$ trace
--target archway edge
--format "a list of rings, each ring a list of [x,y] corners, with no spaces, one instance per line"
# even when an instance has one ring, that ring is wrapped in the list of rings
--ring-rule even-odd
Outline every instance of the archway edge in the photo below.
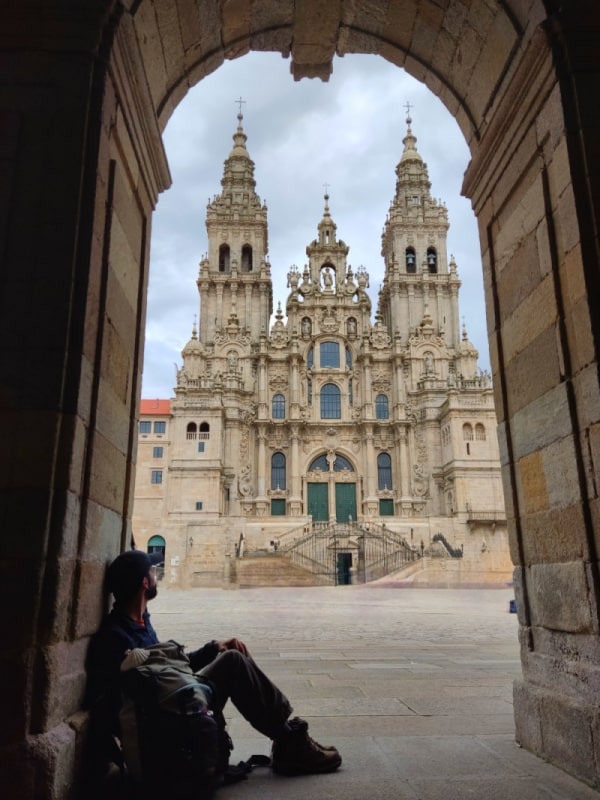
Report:
[[[253,51],[280,53],[285,58],[291,57],[290,70],[294,80],[317,78],[328,80],[333,70],[333,57],[354,54],[375,54],[402,68],[433,91],[456,118],[467,141],[478,141],[490,106],[508,76],[515,54],[545,15],[542,0],[536,0],[525,13],[521,3],[511,0],[500,3],[495,11],[480,3],[472,9],[442,8],[428,0],[394,0],[389,2],[351,3],[333,2],[324,5],[316,0],[252,3],[248,1],[220,4],[217,13],[209,3],[171,0],[139,0],[131,10],[161,130],[165,127],[172,113],[189,89],[224,63]]]

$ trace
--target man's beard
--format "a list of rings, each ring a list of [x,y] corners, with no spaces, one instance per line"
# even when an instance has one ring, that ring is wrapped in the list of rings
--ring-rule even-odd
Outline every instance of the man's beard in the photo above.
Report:
[[[156,597],[157,596],[158,588],[156,582],[155,584],[151,586],[146,589],[145,594],[146,600],[150,600]]]

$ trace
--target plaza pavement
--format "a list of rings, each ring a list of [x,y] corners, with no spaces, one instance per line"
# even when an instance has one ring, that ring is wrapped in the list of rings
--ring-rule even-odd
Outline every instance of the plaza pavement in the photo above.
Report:
[[[512,682],[520,673],[516,615],[508,613],[511,589],[410,589],[352,586],[308,588],[266,588],[242,590],[198,589],[183,591],[162,588],[150,607],[153,623],[161,639],[173,638],[192,649],[210,639],[237,636],[247,644],[258,663],[289,697],[296,713],[309,721],[311,735],[323,744],[336,744],[344,759],[339,771],[330,775],[284,778],[258,767],[245,782],[219,790],[218,800],[513,800],[598,800],[600,794],[517,746],[514,740]],[[226,705],[229,730],[235,745],[231,759],[235,763],[254,753],[269,753],[270,743],[254,731],[230,704]]]

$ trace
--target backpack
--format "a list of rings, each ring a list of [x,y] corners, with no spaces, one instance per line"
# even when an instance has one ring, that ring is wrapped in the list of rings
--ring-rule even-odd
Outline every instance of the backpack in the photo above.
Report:
[[[122,751],[129,778],[140,797],[167,797],[171,800],[209,800],[217,787],[223,783],[232,746],[222,714],[211,709],[213,690],[206,680],[194,673],[182,646],[173,640],[129,652],[121,668],[122,688],[122,705],[119,715]]]

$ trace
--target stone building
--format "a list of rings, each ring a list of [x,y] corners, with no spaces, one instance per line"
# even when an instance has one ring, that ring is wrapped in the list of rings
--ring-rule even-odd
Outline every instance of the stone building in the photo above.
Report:
[[[515,681],[515,736],[522,746],[600,788],[598,673],[600,658],[600,391],[599,238],[598,101],[600,12],[593,0],[450,0],[372,0],[362,3],[325,3],[315,0],[256,0],[238,3],[197,0],[99,0],[86,4],[51,0],[5,0],[0,45],[4,67],[0,135],[1,344],[0,413],[3,429],[0,487],[3,546],[0,558],[5,648],[1,651],[2,787],[9,798],[61,800],[75,796],[86,729],[83,702],[86,646],[106,606],[102,591],[107,562],[130,543],[151,223],[154,206],[171,179],[161,133],[187,90],[229,60],[259,49],[288,57],[293,78],[329,78],[336,56],[375,53],[425,83],[455,117],[471,153],[462,188],[477,215],[510,550],[515,569],[522,676]],[[371,91],[382,89],[370,76]]]
[[[132,530],[139,547],[165,547],[167,580],[192,586],[234,579],[226,559],[242,547],[246,556],[277,547],[279,555],[297,550],[313,533],[311,569],[336,581],[368,577],[371,561],[380,558],[372,543],[394,534],[398,550],[420,552],[421,541],[429,554],[434,535],[441,548],[462,556],[461,577],[506,579],[511,575],[491,378],[477,368],[477,352],[459,325],[459,280],[456,262],[447,254],[447,207],[431,197],[427,166],[419,154],[409,118],[392,201],[381,238],[385,272],[374,323],[366,268],[353,269],[348,261],[349,247],[339,236],[330,211],[328,195],[303,269],[290,268],[285,314],[279,306],[273,321],[273,288],[268,253],[267,209],[258,196],[240,113],[218,195],[207,206],[208,251],[199,269],[200,318],[183,352],[173,400],[142,401]],[[385,569],[390,572],[397,562],[388,555]],[[330,550],[341,539],[333,560]]]

